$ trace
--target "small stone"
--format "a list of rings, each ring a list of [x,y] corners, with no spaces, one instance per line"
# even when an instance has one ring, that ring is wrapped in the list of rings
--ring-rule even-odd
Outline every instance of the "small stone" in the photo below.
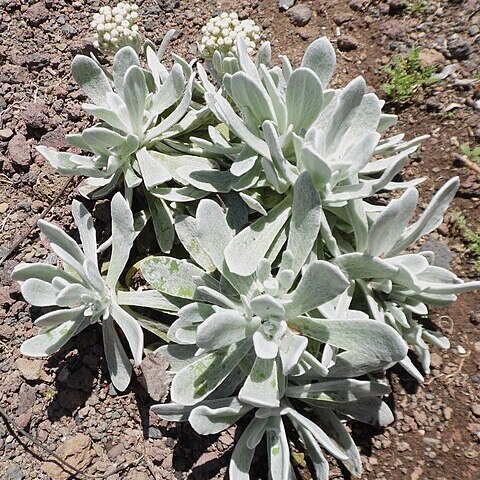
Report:
[[[443,409],[443,413],[446,420],[449,421],[451,418],[453,413],[453,409],[450,407],[448,406]]]
[[[384,22],[383,25],[380,25],[380,29],[381,33],[390,39],[396,41],[400,41],[404,39],[406,32],[406,27],[400,22],[395,19],[391,19],[391,20]]]
[[[423,439],[423,443],[427,446],[437,446],[441,443],[439,439],[428,437],[424,437]]]
[[[15,364],[20,371],[22,375],[26,380],[33,381],[39,380],[41,376],[42,372],[43,365],[43,361],[38,359],[29,359],[21,357],[16,360]]]
[[[13,164],[19,167],[25,168],[29,166],[31,158],[30,155],[30,147],[28,144],[25,136],[21,134],[17,134],[9,141],[8,146],[8,152],[11,158]]]
[[[473,25],[469,28],[468,32],[469,36],[474,37],[480,33],[480,26],[478,25]]]
[[[348,13],[340,13],[334,17],[334,21],[337,26],[340,26],[344,24],[352,21],[354,17],[353,16],[352,14]]]
[[[0,140],[9,140],[13,135],[13,131],[9,128],[5,128],[0,130]]]
[[[26,428],[30,422],[33,411],[33,407],[35,403],[36,399],[36,389],[26,383],[23,383],[20,388],[18,399],[18,406],[17,412],[16,423],[22,428]]]
[[[61,31],[64,33],[67,38],[71,38],[75,37],[78,33],[77,29],[71,25],[70,24],[66,24],[61,27]]]
[[[410,477],[411,480],[419,480],[421,477],[423,473],[423,468],[418,466],[416,466]]]
[[[480,309],[479,311],[475,311],[471,310],[469,314],[469,318],[470,322],[474,325],[480,325]]]
[[[363,9],[364,5],[364,0],[350,0],[349,5],[350,8],[354,11],[360,11]]]
[[[156,401],[163,401],[168,394],[171,381],[171,375],[167,373],[169,363],[164,355],[150,352],[142,362],[141,367],[146,386],[146,389],[151,398]]]
[[[408,450],[410,450],[410,445],[406,442],[399,442],[397,445],[397,451],[400,452],[404,452]]]
[[[169,472],[171,472],[173,467],[173,454],[169,454],[163,461],[162,463],[162,467]]]
[[[49,16],[49,13],[45,6],[42,2],[38,2],[30,7],[26,10],[24,16],[28,24],[32,26],[39,26],[47,20]]]
[[[17,204],[17,209],[27,211],[27,212],[31,210],[31,203],[29,200],[23,199],[24,200],[19,200]]]
[[[153,439],[159,439],[163,438],[163,435],[160,429],[152,426],[151,425],[148,429],[148,438]]]
[[[469,58],[471,53],[471,47],[469,43],[465,40],[461,38],[458,38],[449,42],[448,43],[448,50],[453,59],[464,60]]]
[[[41,70],[50,63],[50,57],[44,54],[36,52],[37,53],[33,53],[25,55],[21,58],[21,65],[27,67],[31,70]]]
[[[8,203],[4,202],[0,203],[0,214],[4,214],[8,209],[9,207]]]
[[[346,52],[354,50],[356,50],[358,46],[358,42],[357,41],[353,36],[349,35],[343,35],[338,37],[337,41],[337,45],[340,51]]]
[[[41,145],[57,149],[65,149],[69,147],[69,145],[65,138],[65,132],[61,127],[56,129],[48,132],[43,135],[40,140]]]
[[[427,421],[427,417],[426,413],[422,410],[419,410],[414,412],[414,416],[416,424],[420,427],[426,425]]]
[[[312,16],[312,11],[307,5],[303,4],[299,4],[289,9],[287,15],[289,16],[292,23],[297,26],[305,26],[310,20]]]
[[[406,7],[406,4],[404,0],[390,0],[389,5],[389,14],[391,15],[395,15],[402,12]]]
[[[420,51],[418,59],[421,64],[424,68],[437,68],[441,66],[445,63],[445,58],[443,54],[437,50],[430,48],[425,48]]]
[[[439,267],[450,269],[450,263],[454,256],[452,252],[441,238],[430,237],[420,248],[420,252],[430,251],[434,253],[435,256],[433,265]]]
[[[295,0],[279,0],[279,6],[280,10],[286,11],[287,10],[293,6],[295,2]]]
[[[35,129],[42,129],[48,127],[48,117],[46,113],[47,109],[44,103],[41,102],[33,103],[34,102],[25,104],[26,109],[22,113],[20,117],[25,123],[28,128]]]
[[[43,201],[36,199],[38,200],[34,200],[31,205],[31,209],[36,213],[38,213],[43,210],[43,209],[45,205]]]
[[[475,416],[480,417],[480,404],[478,403],[474,404],[472,404],[471,407],[470,406],[472,412]]]
[[[430,362],[431,367],[439,369],[443,363],[443,359],[442,356],[435,352],[434,351],[431,355]]]
[[[82,434],[78,434],[65,441],[65,442],[57,451],[60,457],[78,470],[83,470],[91,463],[94,453],[91,440],[87,435]],[[47,461],[42,464],[42,470],[51,478],[58,480],[65,480],[71,476],[55,463]]]
[[[119,444],[113,446],[107,453],[108,458],[112,461],[115,461],[118,457],[124,453],[124,448],[123,444],[119,443]]]
[[[442,104],[439,102],[433,97],[429,97],[426,101],[425,103],[427,111],[428,112],[439,112],[442,108]]]
[[[1,478],[1,480],[21,480],[24,478],[24,474],[20,468],[19,466],[14,466],[6,470]]]
[[[378,6],[379,12],[381,15],[385,15],[389,13],[390,9],[388,4],[382,3]]]
[[[8,325],[4,325],[0,324],[0,338],[3,338],[9,340],[13,338],[15,330],[14,327]],[[0,304],[4,304],[4,302],[0,300]]]

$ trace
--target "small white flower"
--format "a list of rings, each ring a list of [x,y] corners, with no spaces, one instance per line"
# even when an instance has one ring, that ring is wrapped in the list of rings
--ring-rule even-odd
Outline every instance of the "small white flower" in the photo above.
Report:
[[[200,53],[206,58],[211,58],[217,49],[222,55],[227,56],[236,52],[235,41],[237,35],[242,35],[245,39],[249,53],[253,53],[256,47],[256,42],[260,41],[260,29],[251,19],[239,20],[238,16],[235,12],[229,13],[223,12],[218,16],[214,17],[201,29],[202,35],[199,45]]]
[[[138,27],[135,23],[138,18],[138,5],[124,2],[120,2],[112,8],[108,6],[100,7],[99,12],[94,14],[91,26],[95,31],[94,36],[95,46],[106,53],[114,53],[124,46],[129,45],[138,51],[141,43],[139,31]]]

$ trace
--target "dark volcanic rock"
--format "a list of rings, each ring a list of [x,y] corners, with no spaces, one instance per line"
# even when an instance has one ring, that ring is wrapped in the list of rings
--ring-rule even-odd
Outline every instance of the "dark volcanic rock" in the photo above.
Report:
[[[27,168],[30,164],[31,156],[30,151],[30,147],[27,142],[25,136],[21,134],[17,134],[9,141],[8,146],[8,152],[13,164],[22,168]]]
[[[357,41],[353,36],[349,35],[343,35],[337,38],[337,45],[340,51],[346,52],[351,51],[357,49],[358,45]]]
[[[469,43],[465,39],[459,38],[448,42],[448,49],[451,56],[455,59],[461,60],[468,59],[471,53],[471,47]]]
[[[294,25],[299,26],[305,26],[310,20],[312,16],[312,11],[308,6],[303,4],[298,4],[300,5],[296,5],[288,10],[287,14]]]
[[[47,20],[49,16],[49,12],[43,3],[40,2],[33,5],[26,10],[24,15],[26,20],[29,25],[34,26],[39,26]]]

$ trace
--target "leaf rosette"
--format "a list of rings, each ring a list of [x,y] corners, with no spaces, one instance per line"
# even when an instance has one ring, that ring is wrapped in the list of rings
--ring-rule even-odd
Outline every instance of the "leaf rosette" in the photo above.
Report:
[[[112,225],[112,251],[106,277],[101,274],[98,265],[96,232],[93,226],[93,219],[84,206],[76,200],[72,205],[72,213],[80,235],[81,247],[60,228],[40,219],[38,225],[42,233],[49,239],[52,250],[62,261],[62,267],[46,264],[20,264],[13,271],[12,278],[20,282],[22,293],[26,301],[33,305],[41,307],[60,307],[42,315],[36,319],[35,325],[42,327],[37,335],[25,341],[20,351],[27,356],[38,357],[49,356],[56,352],[74,336],[93,323],[100,323],[102,327],[104,346],[108,366],[114,386],[120,390],[125,390],[130,382],[132,367],[116,329],[117,325],[123,333],[128,343],[136,366],[140,365],[143,353],[143,331],[135,318],[119,305],[117,298],[117,284],[128,260],[135,235],[133,214],[121,194],[116,194],[111,203]]]

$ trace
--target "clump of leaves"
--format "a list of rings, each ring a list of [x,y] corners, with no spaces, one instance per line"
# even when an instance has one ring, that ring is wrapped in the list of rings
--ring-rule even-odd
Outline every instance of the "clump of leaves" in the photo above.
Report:
[[[389,79],[382,87],[389,100],[397,102],[403,102],[409,99],[419,88],[433,84],[438,80],[433,77],[434,69],[431,67],[423,67],[419,59],[420,49],[414,48],[409,52],[407,56],[396,56],[391,64],[384,67],[383,71],[388,75]]]
[[[467,243],[467,250],[473,255],[476,260],[476,268],[480,273],[480,227],[476,227],[473,229],[469,226],[468,221],[464,215],[459,211],[452,211],[452,217],[457,227],[459,228],[460,232],[466,241]]]
[[[470,160],[474,162],[480,162],[480,145],[474,146],[476,147],[471,148],[469,144],[463,143],[460,147],[461,150],[464,155]]]
[[[303,443],[318,480],[326,480],[330,473],[323,449],[341,461],[354,476],[361,477],[361,457],[344,424],[349,418],[375,425],[388,425],[394,418],[384,399],[391,389],[377,375],[398,363],[421,382],[430,365],[429,345],[448,349],[448,339],[423,327],[420,319],[428,314],[428,307],[450,305],[460,294],[480,288],[480,282],[465,283],[449,270],[435,266],[433,252],[413,253],[418,240],[441,225],[444,214],[459,187],[459,178],[450,179],[433,197],[424,212],[417,217],[420,177],[406,182],[394,180],[425,136],[404,141],[403,134],[382,137],[398,117],[382,113],[383,101],[367,91],[365,81],[359,76],[343,88],[328,88],[336,62],[334,48],[325,37],[315,40],[306,50],[299,69],[283,56],[281,65],[273,65],[270,43],[264,42],[253,59],[244,35],[237,35],[232,53],[226,56],[217,49],[204,65],[174,56],[171,70],[161,62],[173,32],[169,32],[157,51],[150,43],[146,49],[146,66],[131,46],[123,47],[114,55],[112,75],[90,57],[78,56],[73,63],[73,75],[93,103],[83,107],[98,119],[98,124],[68,138],[71,144],[90,154],[80,155],[40,147],[40,151],[60,173],[88,177],[81,193],[95,200],[120,189],[112,199],[112,237],[98,248],[91,215],[76,201],[72,211],[80,233],[81,247],[59,229],[45,222],[38,222],[62,263],[58,265],[19,265],[14,272],[27,302],[56,308],[37,319],[40,334],[26,341],[21,351],[30,356],[47,356],[57,351],[75,334],[92,323],[102,324],[107,364],[116,389],[127,389],[133,369],[127,355],[129,349],[137,367],[146,349],[142,329],[155,333],[162,342],[157,351],[169,364],[171,403],[153,406],[153,411],[168,421],[188,421],[199,434],[216,434],[248,414],[251,421],[234,447],[230,467],[231,480],[246,480],[256,448],[266,438],[270,479],[296,479],[289,446]],[[404,96],[429,80],[431,72],[422,70],[415,51],[396,68],[392,94]],[[134,263],[129,254],[146,222],[152,221],[160,253]],[[378,192],[404,190],[386,205],[371,202]],[[139,270],[147,284],[130,285],[128,279]],[[410,345],[419,357],[422,369],[417,368],[407,355]],[[111,245],[111,254],[104,263],[104,253]]]

